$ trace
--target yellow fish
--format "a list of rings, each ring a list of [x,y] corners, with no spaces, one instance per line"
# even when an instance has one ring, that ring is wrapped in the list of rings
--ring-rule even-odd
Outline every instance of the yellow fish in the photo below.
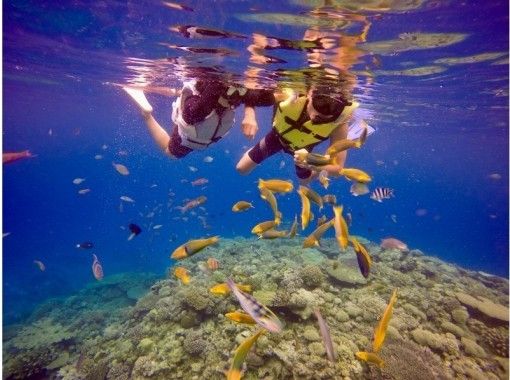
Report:
[[[253,227],[251,231],[254,234],[261,234],[266,231],[275,227],[276,226],[276,222],[273,220],[268,221],[262,222]]]
[[[297,192],[300,196],[302,204],[301,217],[301,224],[302,230],[305,230],[309,223],[311,214],[310,207],[310,201],[309,199],[304,193],[300,187]]]
[[[365,247],[360,243],[353,237],[351,237],[350,240],[353,245],[355,252],[356,252],[358,264],[361,272],[366,279],[369,275],[369,274],[372,263],[371,257]]]
[[[248,314],[243,312],[235,311],[237,312],[226,313],[225,316],[226,317],[231,320],[235,322],[247,324],[256,324],[256,321]]]
[[[226,283],[221,283],[209,288],[210,292],[216,295],[225,295],[229,293],[230,289]],[[252,289],[251,285],[247,285],[237,284],[238,288],[245,292],[250,292],[253,290]]]
[[[289,231],[284,230],[280,231],[273,229],[269,229],[269,230],[262,232],[264,233],[259,234],[259,238],[264,239],[273,239],[287,236],[288,232]]]
[[[380,350],[385,339],[387,329],[393,312],[393,308],[396,301],[397,295],[397,289],[395,289],[387,306],[379,322],[379,323],[374,332],[373,348],[373,352],[377,354]]]
[[[344,252],[348,245],[349,237],[347,224],[345,220],[342,215],[343,206],[334,206],[333,208],[335,216],[334,220],[335,234],[339,246]]]
[[[289,238],[293,238],[296,235],[297,231],[297,225],[298,227],[297,219],[297,215],[295,215],[295,218],[293,223],[290,229],[289,235],[288,236]]]
[[[266,330],[260,329],[253,335],[244,340],[238,347],[235,352],[232,364],[226,376],[228,380],[241,380],[241,370],[245,359],[249,351],[253,345],[257,340],[262,333]]]
[[[258,187],[260,191],[263,187],[264,188],[273,192],[283,193],[287,193],[292,191],[293,189],[293,183],[290,181],[288,181],[276,179],[265,180],[259,179],[258,183]]]
[[[311,201],[319,206],[320,211],[323,207],[323,201],[322,197],[313,190],[305,186],[300,186],[299,188],[310,200]]]
[[[359,148],[365,143],[368,133],[368,126],[367,124],[363,119],[362,124],[364,129],[359,138],[355,140],[343,139],[334,143],[327,149],[326,154],[332,156],[336,155],[336,154],[348,149],[353,148]]]
[[[281,221],[281,212],[278,211],[278,208],[276,199],[272,191],[267,189],[267,188],[262,187],[261,189],[260,187],[260,194],[261,198],[267,201],[270,205],[274,215],[276,224],[279,225]]]
[[[333,163],[335,158],[328,155],[324,155],[316,153],[308,153],[305,158],[304,160],[307,164],[318,167],[328,165]]]
[[[192,255],[213,244],[217,243],[219,240],[219,236],[213,236],[213,237],[202,239],[191,240],[175,249],[171,256],[172,259],[182,259]]]
[[[376,353],[368,352],[358,352],[355,354],[358,359],[366,361],[377,365],[381,368],[384,366],[384,362]]]
[[[367,183],[371,181],[371,177],[365,172],[359,169],[351,168],[344,168],[339,171],[339,174],[346,177],[347,179],[361,183]]]
[[[190,277],[186,268],[182,267],[176,267],[174,270],[174,275],[185,285],[189,284],[190,280]]]
[[[250,208],[254,208],[254,206],[249,202],[243,201],[239,201],[233,205],[232,210],[234,212],[239,212],[244,211]]]
[[[319,242],[321,238],[324,234],[334,223],[334,219],[324,223],[319,226],[307,237],[303,243],[303,248],[310,248],[314,246],[320,246]]]

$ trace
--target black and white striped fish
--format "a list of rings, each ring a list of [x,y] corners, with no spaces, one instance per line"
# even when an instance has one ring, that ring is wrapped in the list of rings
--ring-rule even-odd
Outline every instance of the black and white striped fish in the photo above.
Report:
[[[370,198],[378,202],[382,202],[383,199],[388,199],[392,197],[394,197],[394,190],[390,188],[386,188],[378,187],[371,193]]]

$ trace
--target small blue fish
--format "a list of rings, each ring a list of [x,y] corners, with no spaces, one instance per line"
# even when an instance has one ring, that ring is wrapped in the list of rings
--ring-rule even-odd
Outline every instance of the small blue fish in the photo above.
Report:
[[[388,199],[392,197],[394,197],[394,190],[390,188],[386,188],[378,187],[371,193],[370,198],[378,202],[382,202],[383,199]]]

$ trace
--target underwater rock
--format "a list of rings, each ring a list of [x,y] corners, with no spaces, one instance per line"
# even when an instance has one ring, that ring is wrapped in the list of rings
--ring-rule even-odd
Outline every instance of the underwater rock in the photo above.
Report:
[[[54,369],[62,367],[68,363],[69,361],[70,356],[68,351],[63,351],[56,359],[46,366],[47,369]]]
[[[145,295],[149,289],[148,287],[142,286],[138,286],[128,289],[126,294],[128,298],[135,301],[139,299]]]
[[[226,239],[214,251],[214,256],[222,265],[214,274],[198,271],[197,264],[204,257],[190,257],[185,264],[193,274],[193,283],[186,287],[171,279],[158,281],[133,305],[126,292],[137,286],[126,276],[104,280],[120,298],[103,298],[100,284],[96,284],[61,302],[53,302],[32,316],[30,322],[5,330],[3,351],[4,379],[46,378],[66,380],[97,379],[117,380],[172,379],[223,379],[238,343],[258,327],[233,323],[223,316],[227,312],[241,309],[232,296],[219,297],[209,294],[209,287],[217,283],[214,276],[220,272],[223,279],[236,271],[235,282],[252,284],[255,298],[269,306],[286,326],[281,334],[263,334],[246,358],[247,370],[242,379],[409,379],[418,380],[485,377],[483,379],[508,378],[508,326],[502,322],[486,325],[471,306],[463,306],[455,293],[484,295],[494,303],[505,305],[509,283],[471,273],[434,259],[409,253],[407,257],[395,256],[395,260],[374,260],[368,283],[361,276],[352,248],[339,254],[335,239],[329,239],[337,260],[331,261],[317,249],[301,249],[302,239],[287,239],[273,252],[272,241],[239,238],[234,241]],[[354,352],[371,350],[374,329],[392,290],[397,287],[399,295],[380,355],[386,364],[382,369],[356,359]],[[328,324],[337,356],[335,364],[327,359],[316,321],[311,314],[314,307],[319,307]],[[347,269],[355,278],[353,283],[339,281],[325,271],[327,267]],[[412,259],[417,268],[403,274],[400,268]],[[313,282],[319,277],[317,267],[327,281]],[[379,250],[374,244],[368,244],[372,251]],[[69,361],[64,362],[65,352],[69,354]],[[434,279],[426,278],[429,271]]]
[[[268,290],[259,290],[253,292],[253,296],[262,304],[267,306],[271,306],[276,296],[276,291]]]
[[[464,350],[468,355],[481,358],[485,358],[487,355],[484,349],[471,339],[462,336],[461,340]]]
[[[453,379],[453,375],[450,370],[444,368],[439,357],[428,349],[408,340],[393,340],[385,343],[385,347],[381,352],[381,357],[385,363],[384,367],[380,369],[375,366],[369,366],[369,375],[365,378],[374,379],[380,378],[379,370],[383,379],[402,380],[406,379],[419,380],[429,380],[433,379],[440,380]]]
[[[473,312],[473,314],[479,317],[481,312],[481,318],[484,318],[486,322],[497,324],[501,324],[501,322],[508,324],[509,320],[509,308],[499,304],[494,303],[490,300],[483,297],[478,297],[476,298],[468,294],[460,292],[457,292],[456,295],[460,302],[466,306],[467,306],[469,310]]]
[[[321,338],[316,328],[315,328],[311,326],[308,326],[304,329],[303,334],[304,339],[310,342],[319,341],[321,340]]]
[[[183,342],[183,348],[185,352],[192,356],[198,356],[203,352],[207,350],[207,343],[201,336],[200,332],[194,331],[190,331],[192,332],[187,333]]]
[[[141,354],[147,354],[154,349],[155,345],[154,341],[153,341],[149,338],[145,338],[141,340],[138,345],[137,348]]]
[[[292,294],[289,303],[289,307],[291,311],[295,314],[299,315],[304,320],[308,319],[313,312],[314,308],[318,307],[319,303],[317,295],[311,292],[304,289],[299,289],[298,291]]]
[[[247,356],[246,359],[246,363],[248,367],[261,367],[265,364],[265,360],[262,357],[251,351],[250,351]]]
[[[422,345],[430,348],[435,351],[442,353],[447,353],[455,355],[458,355],[459,351],[458,342],[452,334],[437,334],[427,330],[421,328],[417,328],[411,332],[412,338],[418,343]]]
[[[444,331],[452,333],[454,335],[459,338],[465,336],[466,334],[465,330],[464,330],[460,327],[448,321],[444,321],[441,323],[441,327]]]
[[[326,271],[330,278],[339,284],[343,286],[350,287],[355,287],[363,285],[367,283],[367,280],[360,274],[359,269],[350,266],[346,266],[342,263],[338,263],[329,261],[326,266]]]
[[[135,362],[132,371],[132,377],[135,379],[143,379],[152,377],[157,371],[157,362],[152,357],[148,356],[139,356]]]
[[[213,305],[212,301],[210,300],[208,290],[205,288],[200,288],[195,286],[191,286],[184,291],[184,296],[183,303],[197,311],[202,311],[209,307]]]
[[[18,335],[13,338],[12,341],[13,346],[19,349],[36,349],[39,347],[45,347],[73,338],[74,334],[69,329],[49,318],[43,318],[32,325],[22,328]]]
[[[509,341],[508,330],[503,327],[498,327],[492,328],[487,326],[483,323],[475,319],[470,319],[467,324],[470,330],[479,338],[479,342],[484,346],[487,351],[494,352],[497,356],[508,358],[509,354]]]
[[[465,307],[460,307],[453,310],[452,310],[451,314],[452,318],[456,323],[461,324],[465,324],[469,317],[469,313]]]
[[[196,326],[200,324],[200,318],[198,314],[191,311],[186,311],[182,316],[179,321],[180,326],[185,329],[188,329]]]
[[[308,265],[301,269],[299,274],[303,282],[304,286],[308,289],[314,289],[320,287],[325,278],[325,276],[322,272],[319,266],[315,265]]]
[[[131,378],[131,367],[125,363],[121,363],[113,362],[110,366],[109,370],[106,377],[107,380],[130,380]]]

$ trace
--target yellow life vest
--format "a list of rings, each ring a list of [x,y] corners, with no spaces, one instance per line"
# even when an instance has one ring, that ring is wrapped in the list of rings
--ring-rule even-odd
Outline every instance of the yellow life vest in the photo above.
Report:
[[[273,121],[273,127],[278,134],[282,143],[289,149],[293,151],[313,145],[317,144],[329,138],[334,129],[340,125],[348,121],[352,113],[360,104],[354,101],[351,106],[346,106],[339,117],[335,121],[319,124],[315,124],[308,118],[306,107],[307,97],[301,96],[296,98],[292,97],[278,104]]]

